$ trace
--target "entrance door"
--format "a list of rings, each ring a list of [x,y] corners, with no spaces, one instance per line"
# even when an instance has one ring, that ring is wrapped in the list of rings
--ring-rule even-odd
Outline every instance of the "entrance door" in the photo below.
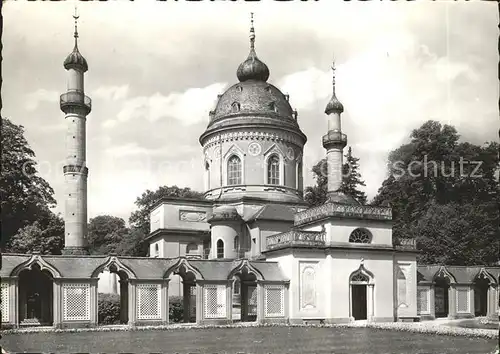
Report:
[[[355,320],[367,320],[367,285],[351,285],[352,293],[352,315]]]
[[[435,317],[438,318],[447,317],[448,315],[449,302],[448,295],[448,287],[439,286],[435,286]]]

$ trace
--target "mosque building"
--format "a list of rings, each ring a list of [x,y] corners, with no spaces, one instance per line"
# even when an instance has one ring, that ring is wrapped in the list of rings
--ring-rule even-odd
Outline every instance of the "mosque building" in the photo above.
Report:
[[[255,321],[259,323],[343,323],[358,320],[377,322],[429,319],[438,317],[461,318],[480,316],[498,317],[498,292],[499,267],[470,267],[418,266],[415,239],[393,239],[391,208],[361,205],[352,197],[341,192],[343,148],[347,145],[347,135],[342,131],[341,118],[344,108],[335,93],[335,74],[332,95],[324,110],[327,122],[322,144],[326,151],[328,174],[328,201],[324,204],[310,209],[303,199],[303,153],[307,138],[300,128],[298,113],[292,108],[291,98],[269,82],[270,70],[256,55],[253,19],[250,31],[250,53],[236,70],[237,82],[218,97],[215,109],[210,112],[208,126],[199,139],[202,148],[205,186],[204,199],[164,198],[153,207],[150,214],[149,257],[91,256],[86,253],[87,201],[86,133],[87,116],[91,111],[91,99],[84,94],[84,75],[89,68],[77,45],[78,35],[75,16],[75,47],[63,63],[68,75],[68,91],[61,96],[60,107],[65,114],[66,125],[65,208],[65,246],[63,255],[39,255],[3,254],[1,274],[2,327],[18,326],[90,327],[98,325],[97,307],[98,284],[105,271],[118,276],[121,305],[120,323],[136,326],[169,323],[169,297],[182,296],[184,300],[184,321],[207,324]]]

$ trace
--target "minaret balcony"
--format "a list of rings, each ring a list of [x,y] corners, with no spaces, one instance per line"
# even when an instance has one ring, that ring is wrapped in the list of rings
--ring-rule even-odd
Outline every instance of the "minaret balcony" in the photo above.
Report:
[[[327,149],[331,147],[344,148],[347,144],[347,136],[339,131],[334,131],[332,130],[322,137],[323,147]]]
[[[83,110],[85,115],[89,114],[91,110],[92,106],[90,97],[87,96],[81,92],[75,91],[70,91],[65,93],[60,96],[60,106],[61,110],[65,113],[71,113],[75,112],[75,108],[81,110]]]

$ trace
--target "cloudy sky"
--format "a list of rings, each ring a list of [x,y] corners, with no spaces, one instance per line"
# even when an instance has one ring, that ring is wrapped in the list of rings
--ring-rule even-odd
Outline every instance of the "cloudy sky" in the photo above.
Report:
[[[497,38],[498,10],[495,2],[351,2],[329,1],[284,3],[264,0],[259,3],[229,2],[158,2],[142,0],[133,2],[80,2],[79,48],[89,64],[86,80],[86,94],[93,99],[93,109],[87,120],[87,164],[89,168],[89,217],[108,213],[128,219],[136,198],[147,189],[176,184],[202,190],[202,154],[198,139],[208,123],[208,113],[214,106],[217,95],[236,82],[236,67],[248,54],[249,12],[255,13],[257,55],[271,68],[270,81],[290,96],[290,103],[299,111],[299,124],[309,139],[305,149],[304,173],[307,185],[313,183],[310,167],[325,154],[320,139],[326,131],[326,117],[323,112],[331,92],[331,60],[334,55],[337,63],[337,95],[345,107],[343,129],[355,154],[361,159],[361,170],[369,197],[374,196],[385,177],[385,163],[388,152],[408,140],[409,133],[426,120],[433,119],[455,125],[465,140],[480,143],[496,139],[498,129]],[[37,154],[41,173],[55,189],[59,212],[62,207],[65,118],[58,105],[59,95],[66,90],[66,72],[61,64],[73,47],[73,14],[75,2],[12,2],[4,2],[3,65],[3,116],[25,126],[27,139]]]

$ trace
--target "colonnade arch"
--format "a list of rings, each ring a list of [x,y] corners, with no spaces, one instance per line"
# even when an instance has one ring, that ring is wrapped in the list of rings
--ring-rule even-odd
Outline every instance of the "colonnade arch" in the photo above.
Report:
[[[228,280],[233,281],[233,294],[237,292],[239,295],[239,303],[234,302],[235,298],[233,295],[233,319],[238,320],[237,314],[238,308],[240,312],[239,320],[242,322],[253,322],[257,320],[258,302],[257,298],[258,296],[258,288],[257,281],[261,281],[264,279],[261,273],[253,267],[244,259],[238,266],[231,271],[228,277]],[[235,289],[237,286],[239,289]]]
[[[452,294],[451,285],[456,283],[456,278],[443,267],[438,271],[435,275],[433,279],[434,289],[434,309],[435,317],[438,318],[448,317],[451,312],[453,312],[452,306]]]

